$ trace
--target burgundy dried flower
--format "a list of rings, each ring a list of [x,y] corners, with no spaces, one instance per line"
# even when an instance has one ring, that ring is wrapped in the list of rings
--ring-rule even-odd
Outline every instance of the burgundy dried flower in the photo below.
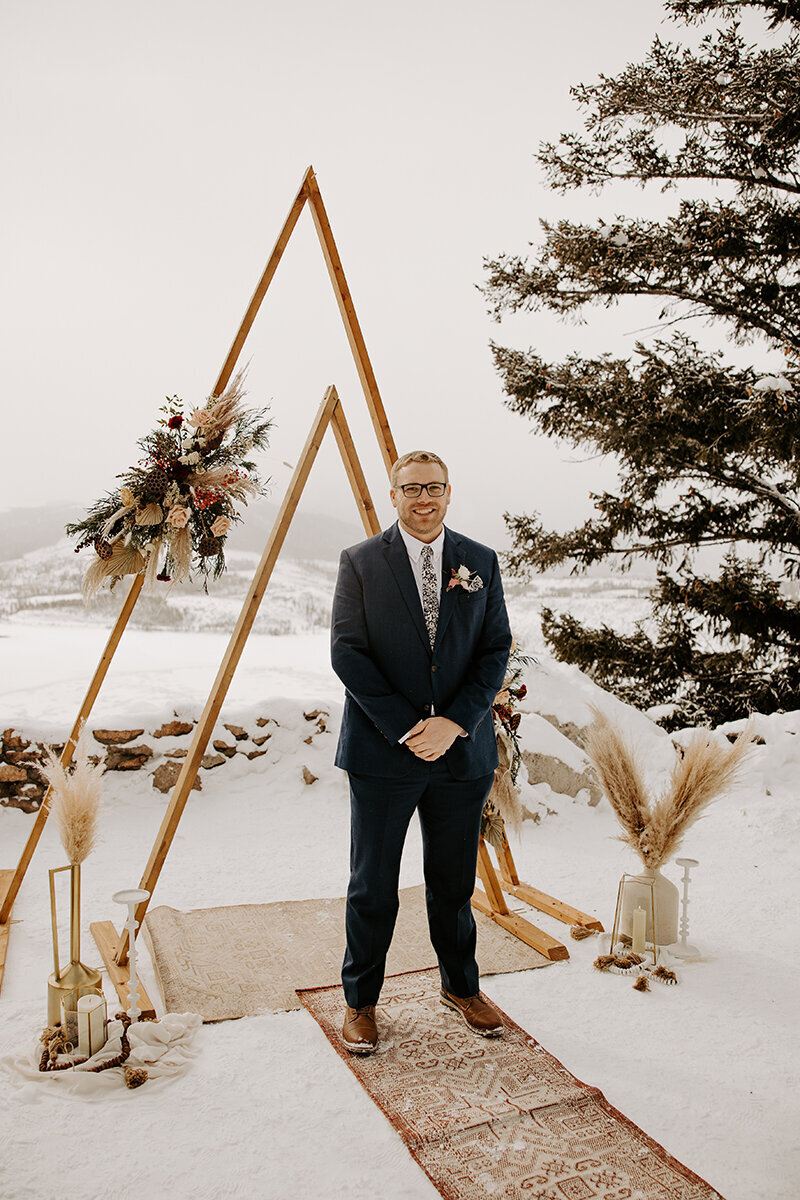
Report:
[[[171,416],[168,422],[168,427],[171,429],[176,429],[180,428],[183,422],[183,416],[179,414]]]
[[[171,581],[171,576],[165,571],[161,571],[156,577],[157,581],[162,581],[164,582]]]

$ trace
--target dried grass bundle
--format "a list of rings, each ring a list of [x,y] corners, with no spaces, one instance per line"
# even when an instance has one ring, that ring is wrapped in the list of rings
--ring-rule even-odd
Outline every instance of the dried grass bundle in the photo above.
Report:
[[[705,730],[699,729],[695,731],[685,749],[683,757],[676,762],[665,792],[653,809],[651,842],[653,854],[660,864],[674,855],[685,833],[702,814],[708,804],[736,784],[745,761],[752,749],[754,732],[749,722],[733,743],[713,741]]]
[[[118,520],[126,515],[136,506],[136,501],[132,504],[123,504],[108,517],[102,527],[100,536],[104,539],[107,539]]]
[[[491,795],[499,810],[506,827],[511,829],[515,835],[520,836],[523,820],[523,808],[520,789],[515,785],[512,769],[514,747],[510,738],[505,731],[500,731],[497,737],[499,766],[496,771]]]
[[[647,868],[656,869],[675,854],[685,833],[704,812],[708,804],[737,783],[744,763],[752,748],[754,736],[752,726],[748,722],[733,744],[712,739],[707,731],[700,729],[694,732],[682,757],[676,762],[663,794],[652,802],[647,796],[637,752],[624,737],[620,729],[598,710],[593,708],[594,723],[585,741],[585,750],[597,772],[605,792],[623,829],[621,840],[633,848]]]
[[[651,813],[640,758],[636,749],[617,727],[598,709],[592,706],[591,710],[594,720],[585,739],[584,749],[596,770],[602,786],[623,828],[622,840],[632,847],[642,858],[646,865],[654,865],[649,862],[649,836]]]
[[[89,739],[84,725],[77,743],[71,770],[67,771],[51,748],[46,749],[42,771],[51,787],[49,807],[56,819],[63,847],[71,865],[80,865],[96,845],[101,794],[102,764],[94,765],[89,758]]]
[[[160,538],[151,543],[148,549],[146,568],[144,574],[144,587],[152,592],[156,583],[163,545],[163,539]]]
[[[224,434],[245,412],[243,403],[246,393],[244,387],[244,381],[246,369],[241,369],[236,374],[220,397],[214,402],[210,402],[207,406],[214,432]]]
[[[106,564],[104,560],[95,558],[88,567],[81,584],[81,588],[84,599],[87,603],[91,601],[105,582],[107,578],[105,568]]]
[[[233,478],[230,466],[226,465],[217,465],[193,474],[188,482],[192,489],[217,490],[224,491],[230,499],[241,501],[246,504],[253,496],[260,494],[258,482],[249,476]]]
[[[169,536],[169,553],[173,563],[173,585],[187,579],[190,573],[192,556],[192,540],[190,528],[171,530]]]

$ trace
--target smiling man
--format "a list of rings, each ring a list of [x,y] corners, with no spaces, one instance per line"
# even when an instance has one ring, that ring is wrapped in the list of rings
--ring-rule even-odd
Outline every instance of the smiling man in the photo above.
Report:
[[[492,549],[443,527],[451,492],[445,463],[430,451],[414,451],[399,458],[392,469],[390,496],[399,518],[389,530],[342,552],[333,608],[331,664],[347,690],[335,764],[348,771],[351,802],[351,872],[346,911],[347,948],[341,973],[347,1007],[342,1033],[348,1051],[371,1054],[379,1040],[375,1014],[398,909],[398,879],[403,846],[410,819],[417,810],[422,831],[428,924],[441,975],[441,997],[478,1035],[495,1037],[503,1032],[499,1013],[479,994],[475,925],[470,903],[474,883],[481,813],[498,760],[490,708],[505,676],[511,640],[496,553]]]

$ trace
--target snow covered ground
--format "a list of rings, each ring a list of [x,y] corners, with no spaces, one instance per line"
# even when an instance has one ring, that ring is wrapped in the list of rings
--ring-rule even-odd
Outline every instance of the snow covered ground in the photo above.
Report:
[[[570,960],[539,970],[485,980],[484,991],[570,1069],[721,1192],[727,1200],[794,1200],[800,1192],[797,1001],[800,992],[796,866],[800,714],[758,719],[763,738],[741,791],[718,802],[689,834],[682,852],[700,860],[692,883],[691,940],[702,952],[701,960],[677,966],[681,985],[640,995],[626,978],[602,975],[592,968],[598,941],[569,942]],[[90,1104],[34,1083],[16,1088],[0,1075],[3,1142],[0,1195],[5,1200],[44,1200],[65,1193],[77,1200],[154,1197],[259,1200],[425,1200],[439,1195],[308,1015],[302,1010],[201,1027],[198,1057],[183,1078],[149,1083],[106,1104]],[[342,895],[347,884],[348,810],[345,778],[332,765],[334,732],[307,746],[303,709],[328,708],[336,724],[341,691],[328,666],[326,632],[283,637],[253,636],[231,687],[222,719],[247,725],[257,715],[274,715],[284,731],[269,756],[203,773],[203,792],[192,794],[152,902],[181,908]],[[596,808],[527,783],[524,802],[546,814],[538,825],[528,822],[514,851],[523,879],[611,923],[618,877],[637,863],[615,838],[617,826],[605,799]],[[12,620],[0,625],[1,720],[31,736],[65,737],[108,633],[97,626],[58,627]],[[125,635],[93,714],[91,726],[154,726],[173,715],[198,716],[227,640],[222,634],[130,631]],[[15,906],[0,1011],[0,1058],[29,1050],[45,1022],[47,977],[52,969],[46,870],[65,861],[52,822],[44,833]],[[107,775],[101,842],[83,870],[83,961],[100,965],[87,925],[121,915],[110,894],[138,882],[168,798],[153,790],[145,771]],[[530,708],[579,719],[595,690],[576,670],[544,661],[529,671]],[[670,739],[638,714],[616,708],[647,747],[651,775],[662,776],[670,761]],[[0,868],[14,866],[33,818],[15,809],[0,809]],[[419,833],[412,828],[403,868],[403,886],[421,881]],[[535,922],[562,939],[567,928],[539,913]],[[155,999],[157,992],[144,951],[144,980]],[[304,764],[319,778],[309,787],[301,779]]]

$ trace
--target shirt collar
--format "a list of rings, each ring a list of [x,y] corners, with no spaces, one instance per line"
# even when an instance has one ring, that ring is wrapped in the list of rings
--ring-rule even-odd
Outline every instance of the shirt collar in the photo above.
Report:
[[[435,540],[430,543],[425,543],[406,531],[398,522],[398,529],[406,547],[409,556],[412,561],[418,562],[424,545],[430,545],[433,552],[433,561],[437,561],[442,557],[444,540],[444,526]]]

